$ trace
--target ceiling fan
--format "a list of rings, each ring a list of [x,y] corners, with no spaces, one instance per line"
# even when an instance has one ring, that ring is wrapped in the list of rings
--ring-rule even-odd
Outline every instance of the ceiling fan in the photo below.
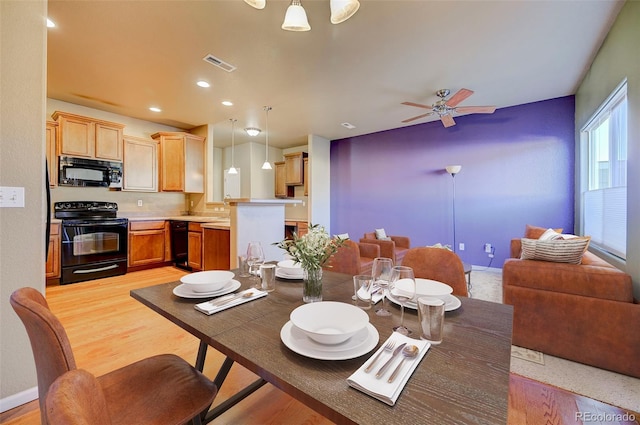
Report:
[[[458,104],[473,94],[472,90],[462,88],[447,100],[446,97],[450,94],[450,90],[446,89],[437,90],[436,95],[441,99],[430,106],[411,102],[402,102],[403,105],[413,106],[430,110],[431,111],[402,121],[403,123],[407,123],[419,119],[435,114],[437,114],[445,127],[449,127],[456,124],[452,116],[454,112],[463,114],[468,113],[482,113],[489,114],[494,113],[496,106],[469,106],[457,107]]]

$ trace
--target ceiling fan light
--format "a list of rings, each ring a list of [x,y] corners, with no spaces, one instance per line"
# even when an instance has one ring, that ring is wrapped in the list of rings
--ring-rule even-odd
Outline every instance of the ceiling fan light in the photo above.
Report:
[[[246,3],[253,7],[257,9],[264,9],[266,5],[266,0],[244,0],[245,2]]]
[[[338,24],[344,22],[352,16],[359,10],[360,4],[358,0],[330,0],[331,17],[330,19],[332,24]]]
[[[308,22],[306,13],[299,0],[292,0],[292,1],[286,12],[284,21],[281,28],[284,30],[293,31],[309,31],[311,28]]]
[[[245,128],[246,133],[250,136],[253,137],[257,136],[261,131],[260,129],[252,127],[248,127],[250,128]]]

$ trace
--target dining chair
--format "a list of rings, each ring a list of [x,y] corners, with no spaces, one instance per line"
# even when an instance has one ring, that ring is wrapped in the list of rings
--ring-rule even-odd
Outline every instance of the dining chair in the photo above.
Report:
[[[402,262],[402,266],[407,266],[413,268],[415,277],[434,280],[447,284],[453,288],[453,295],[463,296],[468,297],[467,281],[466,283],[463,263],[457,254],[445,248],[429,247],[418,247],[414,248],[410,248],[406,253]]]
[[[163,425],[192,423],[201,424],[200,418],[212,403],[217,393],[215,384],[181,358],[172,354],[163,354],[143,359],[94,379],[103,395],[104,402],[86,395],[78,399],[78,403],[84,403],[88,400],[89,405],[76,406],[77,409],[90,409],[99,416],[106,404],[111,422],[97,422],[92,420],[86,423],[129,424],[133,423]],[[69,372],[77,369],[73,352],[65,330],[56,316],[51,312],[44,296],[34,288],[24,287],[12,293],[10,303],[25,326],[31,345],[36,367],[42,425],[48,425],[46,401],[49,389],[56,379]],[[86,385],[86,378],[81,378],[81,387]],[[66,400],[66,404],[74,400]],[[69,377],[70,382],[76,381]]]
[[[361,243],[357,243],[351,240],[345,240],[343,245],[338,250],[329,260],[325,268],[331,271],[353,275],[371,273],[372,264],[374,259],[380,256],[380,249],[376,244]]]

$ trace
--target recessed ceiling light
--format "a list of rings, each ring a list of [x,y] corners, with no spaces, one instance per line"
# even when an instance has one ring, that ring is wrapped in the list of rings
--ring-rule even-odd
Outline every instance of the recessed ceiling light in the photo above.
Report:
[[[162,110],[158,107],[150,107],[149,110],[155,112],[161,112]]]
[[[52,28],[56,26],[56,25],[53,21],[48,18],[47,17],[46,23],[48,28]]]
[[[345,123],[341,123],[342,126],[348,129],[353,129],[357,128],[353,125],[347,122],[343,122]]]
[[[210,84],[207,82],[203,80],[201,80],[197,82],[197,85],[200,87],[206,88],[210,87]]]
[[[231,106],[234,104],[230,101],[222,101],[222,104],[225,106]]]

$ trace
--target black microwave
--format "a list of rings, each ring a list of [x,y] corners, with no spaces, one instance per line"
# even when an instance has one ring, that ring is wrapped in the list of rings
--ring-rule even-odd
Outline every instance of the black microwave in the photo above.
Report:
[[[59,169],[58,182],[59,186],[88,187],[107,187],[117,189],[122,189],[122,178],[123,174],[122,163],[83,158],[79,158],[66,156],[59,156]]]

